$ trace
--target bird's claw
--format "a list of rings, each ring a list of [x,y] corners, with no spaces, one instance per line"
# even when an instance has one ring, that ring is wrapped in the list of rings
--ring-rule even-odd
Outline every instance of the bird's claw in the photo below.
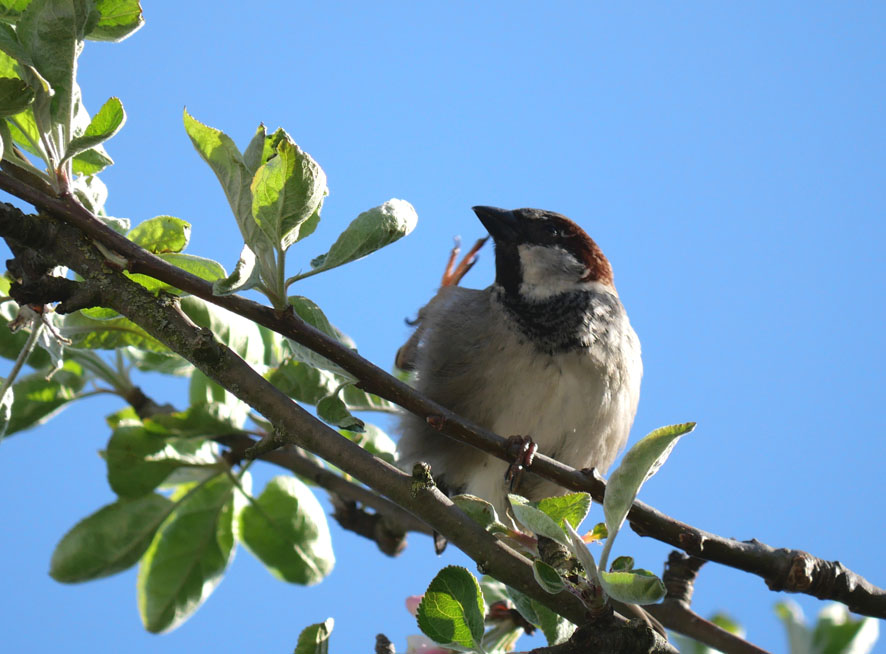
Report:
[[[506,473],[505,478],[509,485],[509,491],[512,492],[516,489],[523,471],[531,465],[533,461],[538,448],[537,444],[528,436],[521,436],[517,435],[508,437],[508,444],[509,452],[512,456],[512,462]]]

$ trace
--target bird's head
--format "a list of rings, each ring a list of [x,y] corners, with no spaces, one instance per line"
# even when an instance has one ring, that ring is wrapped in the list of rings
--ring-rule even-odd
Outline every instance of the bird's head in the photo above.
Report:
[[[529,300],[544,300],[563,293],[604,287],[611,292],[615,292],[611,265],[595,242],[572,220],[556,212],[527,208],[509,210],[485,206],[474,206],[474,211],[495,242],[496,283],[507,293]]]

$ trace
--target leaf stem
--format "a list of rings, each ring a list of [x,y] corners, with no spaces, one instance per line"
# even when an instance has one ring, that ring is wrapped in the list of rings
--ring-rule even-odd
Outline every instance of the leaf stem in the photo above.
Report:
[[[70,357],[79,363],[112,386],[115,393],[125,397],[134,387],[125,370],[116,370],[113,368],[98,355],[90,351],[73,349],[69,349]]]
[[[4,397],[6,393],[12,385],[20,372],[25,362],[35,347],[43,326],[42,320],[34,320],[32,324],[31,332],[25,344],[19,353],[9,374],[4,381],[2,387],[0,387],[0,400]]]
[[[35,142],[28,133],[14,117],[7,117],[7,120],[15,126],[33,148],[38,151],[38,154],[45,164],[49,165],[49,156],[42,142]]]
[[[288,288],[292,284],[296,282],[322,272],[327,269],[321,267],[297,274],[289,278],[285,282],[285,287]]]

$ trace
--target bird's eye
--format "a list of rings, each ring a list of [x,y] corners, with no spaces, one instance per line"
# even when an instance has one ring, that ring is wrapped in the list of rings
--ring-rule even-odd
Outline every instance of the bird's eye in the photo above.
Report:
[[[555,225],[551,223],[545,223],[543,226],[543,230],[549,235],[553,237],[560,237],[561,233],[560,229]]]

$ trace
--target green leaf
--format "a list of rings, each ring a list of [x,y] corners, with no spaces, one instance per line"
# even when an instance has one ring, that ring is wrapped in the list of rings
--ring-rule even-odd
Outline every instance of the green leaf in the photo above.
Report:
[[[43,150],[40,140],[40,132],[36,123],[33,111],[33,106],[16,115],[9,118],[7,122],[13,142],[23,150],[44,160],[46,159],[46,154]]]
[[[0,66],[3,71],[3,76],[20,78],[27,82],[32,89],[40,91],[47,97],[51,96],[54,92],[48,81],[36,70],[32,59],[19,39],[17,32],[8,24],[0,23],[0,48],[3,52],[3,62]]]
[[[50,371],[45,369],[20,379],[13,385],[14,399],[11,418],[8,423],[6,436],[22,430],[30,428],[46,422],[68,403],[77,398],[77,393],[81,391],[85,383],[81,366],[74,361],[67,361],[61,370],[55,372],[49,380],[45,379]]]
[[[396,405],[378,396],[366,392],[352,384],[347,384],[341,391],[340,395],[350,411],[377,411],[393,413],[399,412]]]
[[[168,253],[178,253],[185,249],[189,241],[191,230],[190,223],[172,216],[162,215],[144,221],[131,230],[127,235],[130,240],[147,250],[155,254]]]
[[[6,41],[7,30],[10,30],[10,26],[0,23],[0,77],[9,78],[22,79],[20,72],[21,68],[17,60],[7,54],[4,50],[6,46],[5,39]],[[14,39],[15,38],[13,29],[12,34]]]
[[[17,161],[18,158],[18,154],[14,148],[11,134],[7,122],[4,120],[0,120],[0,158],[10,163]]]
[[[95,7],[101,16],[96,24],[85,37],[91,40],[119,42],[125,39],[143,26],[144,18],[139,0],[95,0]]]
[[[590,494],[582,492],[544,498],[535,504],[538,509],[547,515],[561,527],[567,522],[577,529],[589,512],[591,504]]]
[[[473,520],[485,528],[500,522],[495,509],[492,504],[481,498],[468,494],[462,494],[451,497],[452,502]]]
[[[608,537],[608,530],[603,522],[596,524],[591,531],[587,534],[583,540],[587,542],[596,542],[604,540]]]
[[[201,371],[196,370],[192,373],[189,391],[190,406],[188,410],[191,420],[200,419],[204,422],[213,425],[211,432],[236,431],[242,428],[248,417],[250,410],[249,405],[244,402],[214,381],[210,379]]]
[[[812,651],[822,654],[867,654],[873,650],[879,635],[879,624],[876,619],[868,617],[857,619],[852,619],[846,606],[838,603],[829,603],[819,612],[817,622],[812,634]]]
[[[537,612],[539,621],[538,625],[541,629],[547,640],[549,645],[555,645],[563,643],[570,639],[577,627],[566,619],[550,610],[545,606],[533,600],[533,604]]]
[[[250,189],[253,173],[248,168],[239,150],[231,139],[222,132],[197,121],[185,110],[183,115],[185,128],[194,146],[203,159],[209,164],[221,184],[236,219],[245,243],[261,258],[261,252],[273,250],[270,239],[262,232],[252,215],[252,194]]]
[[[618,571],[629,572],[634,569],[634,561],[633,557],[627,556],[617,557],[610,565],[610,571]]]
[[[519,613],[531,623],[541,628],[547,640],[549,645],[559,644],[568,640],[576,629],[575,625],[555,613],[539,602],[511,587],[507,587],[507,592]]]
[[[75,175],[95,175],[114,163],[102,146],[98,146],[95,148],[89,149],[75,156],[72,161],[72,170]]]
[[[157,255],[168,263],[182,269],[207,281],[213,282],[224,278],[227,274],[222,265],[214,260],[184,253],[166,253]],[[144,274],[124,272],[125,275],[148,290],[154,293],[166,292],[176,294],[180,294],[180,290],[164,282]]]
[[[332,325],[318,305],[311,300],[305,297],[296,295],[288,297],[288,302],[299,317],[306,322],[327,335],[337,340],[346,346],[352,349],[356,347],[354,343],[349,337]]]
[[[328,654],[328,641],[334,626],[334,622],[333,618],[329,618],[322,623],[311,625],[303,630],[299,636],[294,654]]]
[[[15,23],[32,0],[3,0],[0,3],[0,20],[11,23]]]
[[[105,453],[109,484],[116,494],[123,497],[137,497],[153,491],[177,468],[185,466],[215,466],[216,445],[202,439],[178,438],[167,438],[148,429],[142,424],[127,422],[114,429]]]
[[[278,129],[275,134],[269,137],[264,124],[260,123],[253,137],[250,141],[243,153],[242,158],[248,170],[254,175],[260,166],[267,162],[271,157],[275,155],[277,142],[282,138],[285,133],[282,129]]]
[[[311,405],[316,405],[324,398],[333,393],[342,383],[338,377],[329,371],[313,367],[294,359],[291,359],[271,372],[269,381],[286,395],[300,402]]]
[[[219,583],[234,552],[235,486],[227,474],[221,474],[201,485],[184,486],[172,497],[177,504],[171,515],[160,528],[141,561],[137,581],[137,592],[139,611],[146,629],[154,633],[171,630],[189,618],[208,597]],[[241,483],[248,486],[248,473],[244,473]]]
[[[9,116],[17,114],[26,109],[34,100],[35,95],[34,92],[26,82],[18,78],[0,77],[0,116]]]
[[[485,603],[490,606],[497,602],[508,602],[513,603],[508,594],[508,587],[503,583],[488,575],[484,575],[480,578],[479,583]],[[473,497],[467,495],[457,496],[460,497]]]
[[[260,496],[245,505],[239,516],[239,532],[244,545],[265,565],[274,576],[291,583],[310,585],[318,583],[330,573],[335,562],[329,530],[324,510],[312,492],[303,482],[292,476],[278,476],[270,480]]]
[[[327,191],[325,174],[316,162],[296,145],[284,131],[276,146],[276,155],[258,168],[250,187],[253,199],[252,212],[255,220],[274,245],[284,251],[301,238],[300,227],[315,213],[319,211]]]
[[[649,571],[640,569],[629,572],[611,572],[603,570],[598,571],[600,580],[604,589],[608,596],[625,603],[641,605],[656,603],[664,597],[666,590],[662,581]]]
[[[127,347],[121,349],[125,355],[134,365],[138,370],[178,376],[189,376],[193,370],[192,364],[177,354],[171,353],[149,352],[135,348]]]
[[[328,270],[363,257],[395,241],[411,232],[417,222],[417,215],[412,205],[404,200],[392,199],[383,204],[360,214],[337,239],[326,254],[319,256],[310,262],[313,270],[308,274]]]
[[[534,533],[552,539],[565,546],[570,544],[563,528],[549,516],[528,502],[525,498],[509,493],[509,498],[516,520]]]
[[[812,634],[805,624],[805,619],[801,608],[794,601],[778,602],[774,607],[776,615],[782,622],[787,632],[790,654],[806,654],[812,652]]]
[[[579,562],[584,570],[588,579],[594,582],[597,582],[597,568],[595,560],[588,548],[573,526],[567,522],[565,528],[569,538],[569,548],[571,552]]]
[[[113,575],[134,565],[148,548],[158,528],[170,513],[174,505],[168,498],[157,494],[149,494],[132,500],[122,499],[106,506],[76,524],[62,539],[53,553],[50,568],[50,575],[57,581],[65,583],[76,583]]]
[[[245,291],[256,287],[261,281],[261,271],[254,252],[250,249],[248,245],[244,245],[240,257],[231,274],[227,278],[216,280],[213,284],[213,294],[223,296]]]
[[[75,80],[76,60],[81,50],[84,35],[95,27],[100,17],[92,3],[85,0],[33,0],[23,12],[17,24],[17,36],[37,71],[51,84],[53,92],[50,112],[53,124],[60,126],[68,141],[72,135],[75,96],[79,94]],[[36,110],[39,122],[41,116],[39,106]],[[67,145],[66,141],[58,144],[62,149]],[[46,123],[45,127],[48,131],[51,126]]]
[[[467,569],[457,566],[447,566],[440,571],[431,582],[417,610],[417,623],[422,632],[437,643],[446,644],[454,643],[461,647],[479,647],[484,633],[485,606],[478,582]]]
[[[107,188],[100,178],[94,175],[77,175],[71,181],[75,195],[79,201],[105,224],[119,233],[125,234],[129,228],[129,219],[114,218],[104,215],[104,206],[108,196]]]
[[[180,305],[184,313],[198,326],[210,329],[216,338],[261,372],[272,354],[275,343],[274,339],[266,339],[265,334],[256,323],[239,315],[195,297],[189,296],[180,299]]]
[[[159,413],[144,421],[146,428],[166,438],[179,437],[189,439],[194,437],[209,438],[224,435],[230,435],[235,428],[231,427],[233,422],[239,422],[243,419],[238,416],[236,420],[232,416],[233,411],[221,401],[191,406],[183,411],[177,411],[170,413]],[[162,484],[168,484],[173,474],[180,472],[182,468],[177,468]]]
[[[140,327],[127,319],[122,317],[105,320],[96,320],[86,315],[82,311],[60,316],[60,322],[59,326],[61,334],[72,341],[73,347],[92,349],[115,349],[126,346],[130,346],[154,352],[169,352],[168,348],[151,336]]]
[[[538,559],[533,561],[533,575],[543,590],[550,594],[556,594],[564,590],[565,584],[557,570],[550,565]]]
[[[307,298],[300,296],[290,296],[287,301],[293,308],[296,314],[303,320],[327,335],[337,340],[347,347],[354,349],[354,342],[332,325],[317,305]],[[313,367],[331,371],[341,376],[343,380],[356,381],[349,373],[328,359],[291,339],[286,339],[289,350],[295,359]]]
[[[122,127],[126,119],[126,115],[121,101],[115,97],[111,97],[100,109],[92,119],[85,131],[81,135],[74,137],[68,145],[67,149],[62,161],[95,147],[114,136]]]
[[[357,432],[362,432],[364,428],[363,421],[353,416],[348,410],[344,402],[339,398],[337,393],[334,393],[322,399],[316,406],[317,416],[325,422],[339,428]]]
[[[695,423],[691,422],[656,429],[634,445],[624,456],[619,466],[612,474],[608,482],[604,499],[604,514],[610,540],[614,539],[642,485],[654,475],[667,458],[678,439],[695,428]]]
[[[258,326],[264,348],[264,356],[263,363],[268,368],[274,368],[280,366],[286,357],[284,343],[284,338],[279,334],[262,325]]]
[[[374,455],[392,464],[396,461],[396,443],[383,431],[375,425],[371,424],[363,423],[363,431],[355,431],[343,430],[342,433],[348,438],[359,445],[364,449]]]

